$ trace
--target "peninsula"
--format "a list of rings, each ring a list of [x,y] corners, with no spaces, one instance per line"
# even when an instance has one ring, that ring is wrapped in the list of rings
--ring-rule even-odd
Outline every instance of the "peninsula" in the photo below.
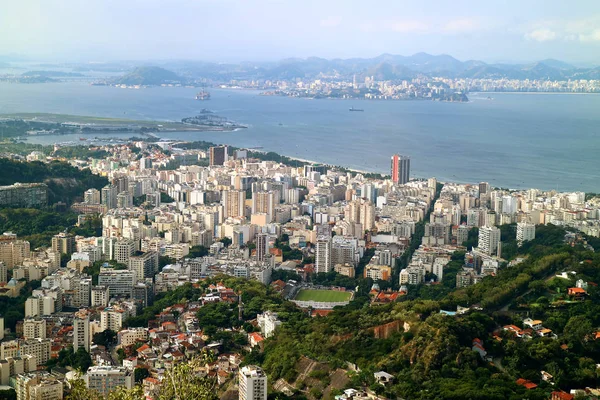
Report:
[[[5,137],[22,137],[30,135],[59,134],[86,133],[104,133],[129,132],[147,134],[151,132],[202,131],[230,131],[246,127],[234,123],[223,117],[219,117],[211,113],[212,117],[208,119],[191,118],[195,121],[191,123],[185,119],[181,122],[169,121],[150,121],[121,118],[111,118],[62,114],[40,113],[16,113],[14,114],[0,114],[0,126]]]

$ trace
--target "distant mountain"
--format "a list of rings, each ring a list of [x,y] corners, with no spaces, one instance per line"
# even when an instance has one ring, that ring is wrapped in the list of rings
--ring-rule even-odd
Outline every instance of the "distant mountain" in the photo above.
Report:
[[[561,69],[566,70],[571,70],[576,68],[572,65],[559,60],[551,59],[545,59],[538,62],[553,68]]]
[[[69,72],[55,71],[28,71],[20,75],[31,77],[35,76],[46,77],[82,77],[85,75],[78,73]]]
[[[361,79],[372,76],[376,80],[401,80],[410,79],[416,76],[416,72],[402,65],[393,65],[387,62],[384,62],[368,69],[359,75]]]
[[[117,84],[134,85],[158,85],[165,84],[186,83],[186,79],[173,72],[160,67],[152,66],[136,67],[133,71],[123,76],[112,79],[111,83]]]
[[[477,60],[461,61],[447,54],[435,55],[421,52],[410,56],[396,55],[387,53],[371,58],[327,59],[317,57],[284,59],[278,62],[247,62],[236,64],[224,64],[186,61],[168,62],[163,65],[167,68],[171,68],[192,79],[204,79],[216,81],[228,81],[232,79],[259,79],[276,80],[345,78],[351,80],[355,76],[362,81],[367,75],[379,80],[399,80],[415,77],[419,75],[455,78],[480,78],[539,79],[561,80],[568,79],[593,79],[598,76],[598,68],[577,68],[560,60],[548,59],[529,64],[490,64]]]

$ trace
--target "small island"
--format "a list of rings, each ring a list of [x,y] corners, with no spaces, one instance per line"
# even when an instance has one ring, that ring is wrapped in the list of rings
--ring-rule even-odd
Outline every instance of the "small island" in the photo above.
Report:
[[[247,128],[246,126],[237,124],[231,121],[224,117],[218,115],[211,111],[207,109],[202,109],[199,115],[192,117],[183,118],[181,122],[187,125],[192,125],[198,127],[204,127],[203,131],[204,130],[220,130],[227,131],[245,128]]]
[[[112,86],[122,88],[129,88],[136,89],[154,86],[187,86],[196,87],[200,86],[196,81],[185,78],[172,71],[160,67],[152,66],[138,67],[125,75],[104,80],[93,82],[92,86]]]

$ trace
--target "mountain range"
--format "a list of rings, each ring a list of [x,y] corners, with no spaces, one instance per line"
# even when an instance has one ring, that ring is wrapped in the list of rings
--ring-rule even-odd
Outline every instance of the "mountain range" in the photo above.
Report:
[[[454,78],[493,78],[558,80],[577,79],[600,79],[600,67],[588,68],[581,68],[558,60],[548,59],[528,64],[490,64],[477,60],[461,61],[449,55],[433,55],[425,53],[417,53],[411,56],[385,54],[372,58],[326,59],[317,57],[284,59],[278,62],[264,63],[245,62],[236,64],[225,64],[188,61],[167,62],[162,66],[177,70],[181,75],[196,79],[201,78],[222,81],[233,79],[284,79],[334,77],[351,79],[355,76],[361,80],[368,76],[372,76],[378,80],[388,80],[409,79],[421,75]]]

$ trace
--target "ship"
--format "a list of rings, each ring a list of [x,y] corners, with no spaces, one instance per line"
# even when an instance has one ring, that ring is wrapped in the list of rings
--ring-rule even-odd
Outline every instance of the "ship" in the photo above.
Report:
[[[351,111],[355,111],[362,112],[365,110],[361,109],[360,109],[352,107],[348,110]]]
[[[195,97],[196,100],[209,100],[210,98],[210,93],[204,90],[198,92]]]

